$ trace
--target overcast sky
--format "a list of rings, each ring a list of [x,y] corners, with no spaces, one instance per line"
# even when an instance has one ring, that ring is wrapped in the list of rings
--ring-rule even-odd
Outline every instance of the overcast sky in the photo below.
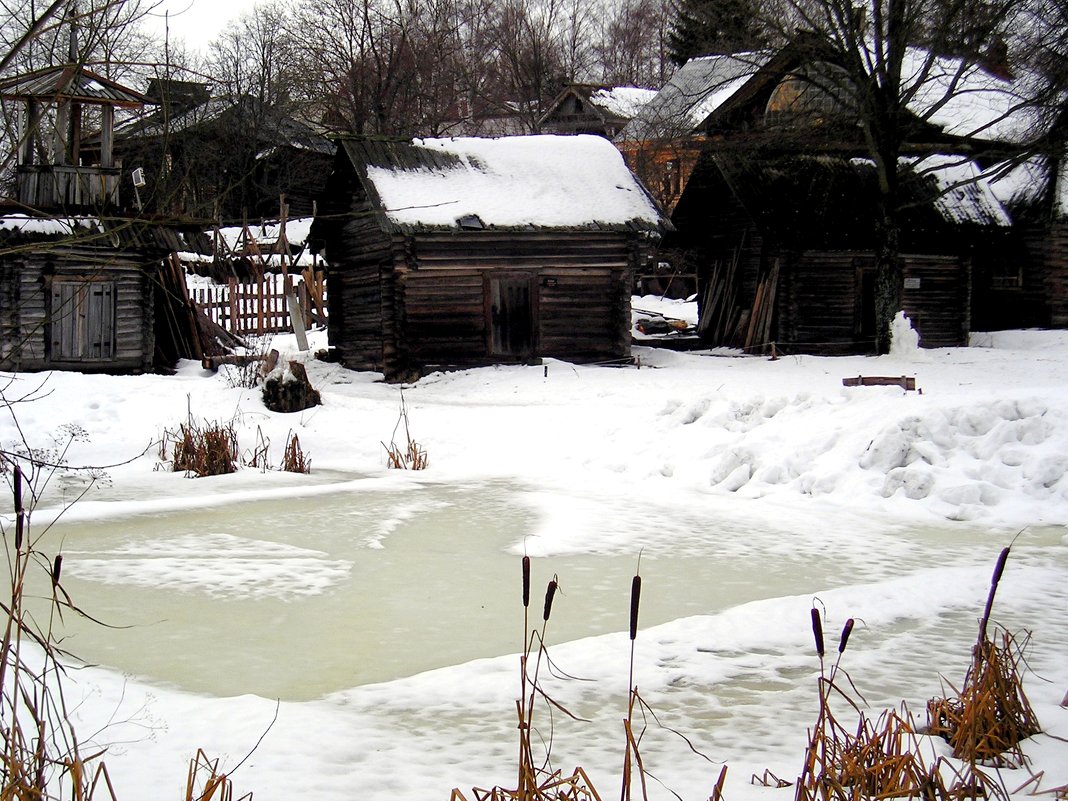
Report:
[[[162,38],[165,30],[169,29],[171,41],[183,40],[190,49],[204,48],[228,22],[255,5],[256,0],[162,0],[159,6],[148,19],[148,26]]]

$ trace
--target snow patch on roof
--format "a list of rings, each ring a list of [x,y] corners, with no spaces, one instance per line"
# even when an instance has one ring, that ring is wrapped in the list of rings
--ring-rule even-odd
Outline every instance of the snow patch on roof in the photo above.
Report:
[[[915,89],[915,94],[907,105],[912,112],[941,127],[945,133],[957,136],[968,136],[990,141],[1024,142],[1038,130],[1039,119],[1034,110],[1026,105],[1022,79],[1008,80],[994,76],[977,65],[958,59],[931,56],[928,52],[917,48],[909,48],[903,71],[903,86]]]
[[[636,116],[657,94],[657,90],[632,87],[627,86],[604,89],[599,89],[591,93],[590,98],[591,103],[609,113],[628,120]]]
[[[705,119],[752,77],[771,56],[766,51],[701,57],[692,59],[682,66],[652,100],[646,104],[617,137],[617,141],[635,141],[691,135]]]
[[[958,156],[936,155],[918,159],[902,159],[902,164],[908,164],[914,172],[922,176],[927,176],[935,181],[939,193],[933,204],[948,222],[963,224],[969,223],[1007,227],[1011,225],[1011,219],[994,192],[980,167],[973,161],[965,160]]]
[[[455,157],[455,164],[435,169],[424,166],[415,169],[369,166],[366,174],[378,193],[390,219],[395,224],[455,227],[460,218],[477,216],[485,226],[569,227],[602,224],[617,225],[638,221],[656,226],[661,219],[657,208],[623,162],[622,156],[608,140],[591,135],[565,136],[540,135],[494,138],[414,139],[414,147],[440,151]]]
[[[99,228],[99,219],[91,217],[52,218],[41,218],[17,214],[13,215],[0,216],[0,230],[13,231],[18,231],[25,234],[36,234],[50,236],[72,235],[78,228],[91,229]]]

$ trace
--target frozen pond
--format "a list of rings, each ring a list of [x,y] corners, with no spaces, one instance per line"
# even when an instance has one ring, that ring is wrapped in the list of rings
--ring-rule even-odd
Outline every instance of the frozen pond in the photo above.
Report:
[[[67,615],[65,647],[82,659],[195,692],[224,696],[248,693],[287,700],[307,700],[345,689],[484,657],[517,652],[521,647],[520,559],[525,539],[542,523],[539,509],[555,500],[504,483],[465,487],[407,484],[396,491],[347,489],[311,497],[236,502],[206,509],[55,526],[41,545],[46,553],[63,548],[65,587],[79,606],[115,628],[105,628]],[[644,627],[695,614],[714,612],[751,600],[803,593],[915,568],[969,540],[967,531],[904,534],[844,531],[828,534],[826,551],[815,550],[807,536],[794,548],[786,531],[710,521],[691,510],[677,510],[669,531],[654,532],[640,562],[644,585],[640,624]],[[550,625],[550,643],[626,629],[629,587],[639,554],[603,548],[600,553],[578,552],[533,560],[532,614],[539,618],[545,584],[556,573],[561,589]],[[616,501],[585,502],[585,516],[599,517],[602,526],[643,524]],[[715,526],[718,536],[695,536],[694,528]],[[923,549],[910,548],[909,536],[925,536]],[[990,542],[992,556],[1004,542]]]

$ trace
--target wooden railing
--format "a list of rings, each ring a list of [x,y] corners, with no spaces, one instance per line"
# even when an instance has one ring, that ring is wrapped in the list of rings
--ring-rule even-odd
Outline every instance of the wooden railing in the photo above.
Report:
[[[114,206],[118,206],[120,168],[82,167],[59,165],[23,165],[18,168],[17,185],[19,202],[27,206],[43,209]]]
[[[226,284],[193,287],[190,291],[191,298],[214,322],[235,335],[280,333],[293,331],[282,274],[267,274],[254,283],[242,283],[233,278]],[[292,282],[305,328],[325,325],[325,288],[320,278],[313,278],[311,287],[304,279]]]

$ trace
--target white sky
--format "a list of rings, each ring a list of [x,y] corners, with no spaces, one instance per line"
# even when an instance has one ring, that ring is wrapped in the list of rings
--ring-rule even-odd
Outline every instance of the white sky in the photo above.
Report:
[[[148,23],[150,29],[156,31],[162,39],[165,30],[169,29],[172,43],[181,38],[190,49],[202,49],[225,27],[227,23],[255,5],[255,0],[163,0],[149,18]]]

